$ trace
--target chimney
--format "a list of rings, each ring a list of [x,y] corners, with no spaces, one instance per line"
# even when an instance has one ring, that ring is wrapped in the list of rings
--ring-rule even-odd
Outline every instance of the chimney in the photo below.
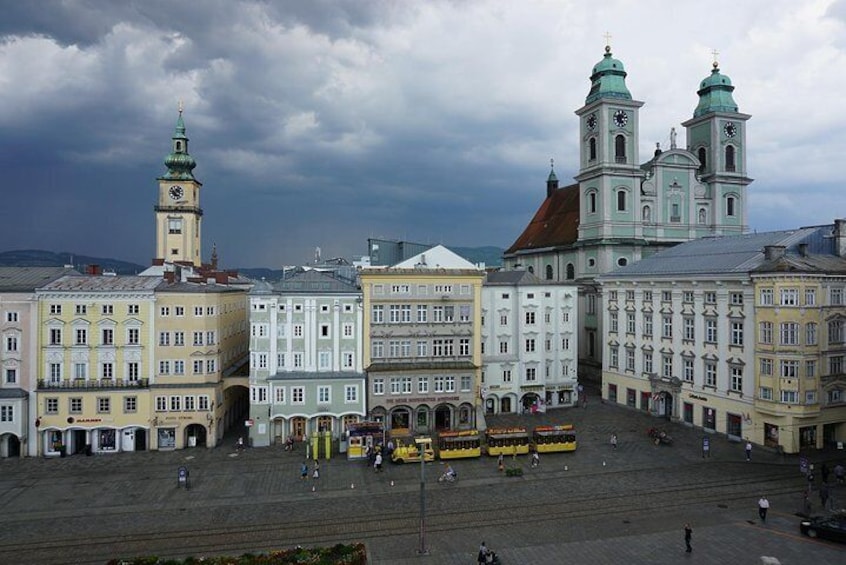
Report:
[[[766,260],[773,260],[778,259],[784,256],[785,252],[785,246],[777,245],[768,245],[764,247],[764,255]]]
[[[808,244],[806,243],[801,243],[798,245],[799,255],[803,257],[807,257],[808,255]]]
[[[95,264],[91,264],[87,266],[86,274],[91,275],[99,275],[101,274],[101,270],[99,265]]]
[[[846,258],[846,219],[836,219],[834,223],[834,229],[835,251],[836,255],[842,258]]]

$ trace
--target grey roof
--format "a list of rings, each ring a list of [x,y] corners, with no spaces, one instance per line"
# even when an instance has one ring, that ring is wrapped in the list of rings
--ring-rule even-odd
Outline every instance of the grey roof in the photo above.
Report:
[[[0,267],[0,291],[5,292],[31,292],[40,287],[65,275],[72,274],[79,275],[79,273],[72,268],[68,267]]]
[[[54,281],[39,287],[39,290],[50,291],[152,291],[163,281],[156,277],[129,275],[106,276],[102,275],[80,275],[65,275]]]
[[[598,280],[645,276],[700,275],[720,275],[750,273],[765,262],[764,250],[765,246],[784,246],[789,254],[797,254],[799,243],[809,244],[809,253],[820,254],[831,254],[831,240],[823,239],[825,233],[831,233],[832,225],[801,228],[790,230],[717,237],[707,237],[680,244],[599,277]]]
[[[294,272],[291,276],[274,283],[272,287],[274,292],[288,294],[311,294],[320,293],[333,294],[342,293],[357,294],[361,292],[356,285],[336,277],[332,273],[315,270]]]
[[[531,285],[545,284],[541,280],[532,273],[525,270],[511,270],[509,271],[497,271],[488,273],[484,285],[506,285],[510,286]]]
[[[18,388],[0,388],[0,399],[28,398],[28,394],[25,390]]]
[[[197,293],[217,293],[244,292],[245,288],[238,285],[193,282],[188,281],[169,283],[162,280],[155,290],[158,292]]]

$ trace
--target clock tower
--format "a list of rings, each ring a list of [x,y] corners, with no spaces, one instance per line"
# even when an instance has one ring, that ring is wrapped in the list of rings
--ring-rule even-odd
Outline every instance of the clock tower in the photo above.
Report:
[[[158,179],[158,199],[155,207],[156,217],[156,258],[169,263],[188,263],[197,266],[201,266],[201,225],[203,212],[199,204],[199,194],[202,184],[194,178],[192,171],[197,165],[188,152],[188,141],[182,116],[182,108],[180,103],[179,113],[172,141],[172,150],[164,162],[168,171]]]

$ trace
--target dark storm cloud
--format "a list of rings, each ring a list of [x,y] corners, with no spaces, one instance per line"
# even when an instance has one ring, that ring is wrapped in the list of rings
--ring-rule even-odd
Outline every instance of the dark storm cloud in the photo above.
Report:
[[[794,4],[782,2],[763,19],[757,5],[737,9],[732,20],[715,27],[720,37],[701,37],[696,10],[678,5],[669,16],[659,9],[620,3],[600,10],[575,3],[340,1],[142,1],[72,0],[31,2],[0,0],[0,162],[7,185],[26,188],[9,192],[10,206],[0,211],[0,219],[11,228],[3,241],[7,248],[36,247],[109,255],[147,263],[154,249],[152,207],[181,99],[199,181],[203,181],[204,254],[216,243],[225,264],[235,266],[307,261],[317,245],[328,255],[363,254],[367,237],[392,237],[457,245],[510,245],[544,197],[549,158],[554,157],[561,185],[568,185],[578,166],[577,118],[571,113],[585,101],[590,67],[601,57],[603,41],[572,22],[616,21],[620,47],[614,53],[626,62],[633,96],[648,103],[641,112],[642,157],[672,126],[689,117],[696,104],[696,86],[709,69],[711,40],[727,52],[740,108],[755,115],[750,131],[753,206],[769,224],[797,206],[793,190],[799,170],[822,192],[832,183],[824,177],[839,151],[836,143],[817,148],[801,163],[786,157],[787,139],[812,139],[838,128],[823,110],[767,96],[789,84],[796,100],[808,99],[813,81],[794,80],[819,60],[836,69],[843,53],[831,53],[821,33],[831,22],[789,13]],[[630,31],[646,9],[651,26],[666,22],[667,36],[647,36]],[[830,18],[842,13],[842,3],[829,6]],[[801,20],[808,30],[785,29]],[[802,122],[802,134],[788,125]]]

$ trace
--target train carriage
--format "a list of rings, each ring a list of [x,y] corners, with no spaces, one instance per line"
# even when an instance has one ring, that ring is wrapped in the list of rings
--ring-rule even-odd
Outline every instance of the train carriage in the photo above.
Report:
[[[511,428],[490,428],[485,433],[487,454],[491,456],[525,454],[529,454],[529,435],[525,427],[513,427]]]
[[[539,426],[534,429],[533,438],[533,443],[536,449],[539,453],[561,452],[568,452],[575,451],[577,447],[576,433],[573,425],[566,425]]]
[[[463,430],[459,431],[449,430],[445,430],[438,433],[438,458],[443,459],[473,458],[481,456],[481,440],[479,430]]]

